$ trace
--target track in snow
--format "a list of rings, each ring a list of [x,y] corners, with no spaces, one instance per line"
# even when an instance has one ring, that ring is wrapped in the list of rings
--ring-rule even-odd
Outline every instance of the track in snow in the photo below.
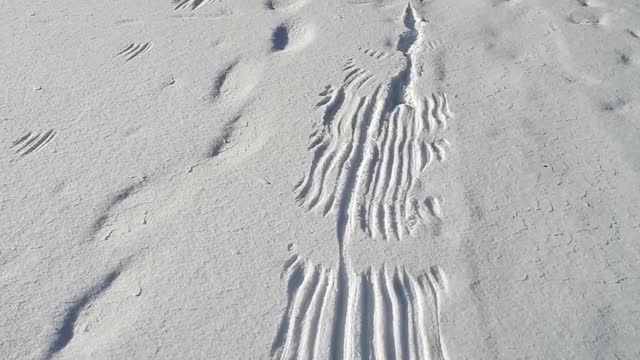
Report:
[[[388,270],[385,265],[381,270],[370,269],[359,273],[349,272],[347,281],[349,285],[345,302],[339,302],[338,273],[322,266],[304,262],[296,257],[289,262],[285,272],[287,276],[287,303],[271,349],[271,358],[276,359],[427,359],[439,360],[446,358],[440,330],[440,301],[442,292],[446,291],[446,281],[439,267],[433,267],[428,271],[415,276],[399,266]],[[336,313],[345,313],[344,318],[337,318]],[[338,345],[334,339],[338,336],[342,339]]]

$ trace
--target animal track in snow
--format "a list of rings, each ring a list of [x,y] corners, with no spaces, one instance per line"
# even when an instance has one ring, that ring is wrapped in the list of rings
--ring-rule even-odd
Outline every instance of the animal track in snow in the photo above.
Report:
[[[91,228],[90,239],[91,241],[96,240],[97,235],[101,233],[107,224],[108,225],[110,219],[115,215],[114,210],[118,208],[119,205],[146,185],[147,177],[143,177],[140,181],[126,187],[115,194],[108,204],[94,222]],[[106,239],[111,235],[106,234]]]
[[[110,288],[114,281],[118,278],[123,269],[117,269],[104,275],[102,279],[90,289],[83,293],[74,300],[66,311],[64,316],[49,346],[44,358],[48,360],[52,358],[59,352],[66,347],[73,338],[75,332],[76,322],[81,313],[106,291]]]
[[[237,65],[239,61],[234,61],[226,67],[219,73],[217,75],[214,81],[212,89],[210,94],[213,101],[221,95],[223,87],[229,75],[234,69]]]
[[[221,134],[214,140],[209,153],[209,157],[212,158],[216,157],[226,150],[230,145],[235,132],[237,131],[241,116],[236,116],[227,123],[222,130]]]
[[[606,4],[598,0],[577,0],[580,5],[586,7],[602,7]]]
[[[312,26],[297,19],[290,19],[273,28],[271,39],[271,50],[274,52],[299,50],[305,47],[315,39],[315,30]]]
[[[601,8],[587,7],[582,7],[572,12],[569,16],[568,19],[571,23],[579,25],[607,25],[609,19],[609,15],[606,10]]]
[[[380,270],[369,269],[363,272],[352,272],[346,275],[347,287],[339,287],[339,275],[334,270],[304,262],[295,256],[284,266],[287,277],[287,303],[272,345],[271,354],[272,359],[407,359],[445,359],[446,353],[440,331],[440,303],[446,288],[446,281],[441,270],[435,266],[428,271],[414,276],[402,267],[389,269],[385,266]],[[346,300],[338,301],[344,295]]]
[[[171,0],[174,5],[174,10],[189,9],[192,11],[197,9],[211,1],[209,0]]]
[[[427,42],[427,46],[432,50],[438,49],[439,48],[443,45],[442,41],[438,40],[431,40]]]
[[[51,129],[43,133],[38,133],[30,132],[14,141],[10,148],[14,150],[15,153],[21,156],[26,156],[30,154],[40,150],[46,146],[50,142],[51,142],[56,135],[57,134],[55,130]]]
[[[271,349],[271,357],[277,359],[447,359],[440,330],[441,295],[446,289],[446,281],[441,270],[434,266],[427,272],[414,275],[402,267],[375,269],[357,273],[350,269],[351,256],[345,244],[353,239],[359,230],[372,239],[402,239],[405,234],[411,234],[418,223],[433,219],[435,232],[439,232],[442,214],[441,198],[430,195],[420,202],[414,193],[423,173],[434,162],[446,160],[445,150],[449,144],[443,137],[452,115],[447,94],[437,92],[424,97],[416,88],[416,80],[422,72],[419,53],[427,46],[433,49],[442,45],[436,42],[429,44],[424,40],[423,21],[416,19],[413,7],[408,3],[401,20],[406,29],[398,36],[396,52],[389,54],[362,48],[357,58],[348,59],[343,68],[343,79],[338,86],[326,85],[319,94],[320,99],[316,105],[322,112],[310,136],[309,150],[311,155],[307,172],[295,188],[296,197],[301,206],[335,216],[338,247],[338,262],[336,270],[305,262],[295,256],[285,263],[285,272],[288,277],[286,306]]]
[[[272,37],[272,51],[279,51],[283,50],[287,47],[289,40],[289,34],[288,27],[283,24],[276,27],[273,32]]]
[[[362,52],[365,54],[371,57],[373,57],[377,59],[381,59],[386,57],[390,55],[387,52],[383,51],[377,51],[369,49],[366,49]]]
[[[611,98],[601,101],[600,108],[602,111],[609,112],[623,112],[631,108],[632,104],[630,100],[623,97],[616,96]]]
[[[214,139],[211,144],[207,156],[208,159],[219,158],[224,161],[239,162],[260,149],[264,144],[264,139],[254,125],[249,119],[254,118],[250,115],[245,117],[245,114],[238,114],[229,120]]]
[[[150,42],[142,44],[138,44],[132,43],[128,45],[125,49],[118,53],[118,56],[124,58],[126,62],[130,61],[139,55],[150,50],[152,46]]]
[[[435,161],[445,161],[448,142],[442,137],[448,121],[452,116],[446,94],[433,94],[429,97],[420,98],[415,106],[404,104],[391,108],[387,107],[389,97],[393,96],[390,86],[383,87],[375,75],[365,69],[357,67],[353,61],[348,61],[344,69],[346,76],[338,89],[326,88],[318,105],[324,110],[323,116],[312,134],[309,149],[313,153],[308,172],[296,188],[298,201],[309,209],[319,208],[325,215],[332,210],[338,211],[347,196],[354,200],[348,211],[351,218],[356,219],[359,227],[372,237],[387,239],[394,235],[398,238],[410,230],[415,218],[424,219],[424,213],[409,195],[421,173]],[[359,95],[359,91],[368,86],[374,90],[371,95]]]
[[[257,84],[262,75],[263,67],[263,63],[250,59],[238,59],[231,62],[225,66],[215,75],[208,98],[212,101],[229,101],[238,104],[250,94]]]
[[[266,0],[265,5],[266,8],[272,10],[295,10],[300,8],[306,4],[308,0]]]
[[[414,88],[414,79],[419,76],[415,58],[422,36],[410,5],[406,9],[403,19],[406,29],[399,37],[397,48],[404,58],[398,71],[385,74],[359,66],[355,59],[349,59],[343,68],[344,77],[341,85],[335,89],[328,85],[320,94],[321,100],[316,104],[325,111],[311,135],[309,149],[312,153],[309,169],[295,189],[299,203],[311,210],[318,208],[325,215],[333,211],[341,224],[338,228],[339,237],[359,226],[370,238],[399,239],[412,232],[419,221],[425,220],[424,203],[417,202],[410,194],[423,171],[435,161],[444,161],[449,142],[442,136],[452,116],[446,93],[437,93],[423,98]],[[361,52],[373,61],[385,60],[388,55],[367,49]]]

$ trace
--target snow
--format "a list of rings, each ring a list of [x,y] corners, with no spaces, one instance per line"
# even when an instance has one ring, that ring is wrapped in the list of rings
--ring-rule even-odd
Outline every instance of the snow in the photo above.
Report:
[[[0,355],[1,359],[640,359],[640,243],[640,107],[640,4],[631,0],[369,0],[282,0],[46,1],[0,3],[1,88],[0,119]]]

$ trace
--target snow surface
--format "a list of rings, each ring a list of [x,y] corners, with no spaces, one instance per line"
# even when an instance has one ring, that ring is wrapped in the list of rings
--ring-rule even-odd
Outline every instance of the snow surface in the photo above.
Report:
[[[633,0],[301,0],[25,1],[0,1],[0,148],[0,359],[640,359],[640,2]]]

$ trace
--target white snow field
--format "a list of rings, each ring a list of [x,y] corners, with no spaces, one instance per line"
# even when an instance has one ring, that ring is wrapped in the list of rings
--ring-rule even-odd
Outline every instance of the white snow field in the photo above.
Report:
[[[71,0],[0,1],[0,359],[409,359],[413,360],[504,359],[640,359],[640,1],[632,0]]]

